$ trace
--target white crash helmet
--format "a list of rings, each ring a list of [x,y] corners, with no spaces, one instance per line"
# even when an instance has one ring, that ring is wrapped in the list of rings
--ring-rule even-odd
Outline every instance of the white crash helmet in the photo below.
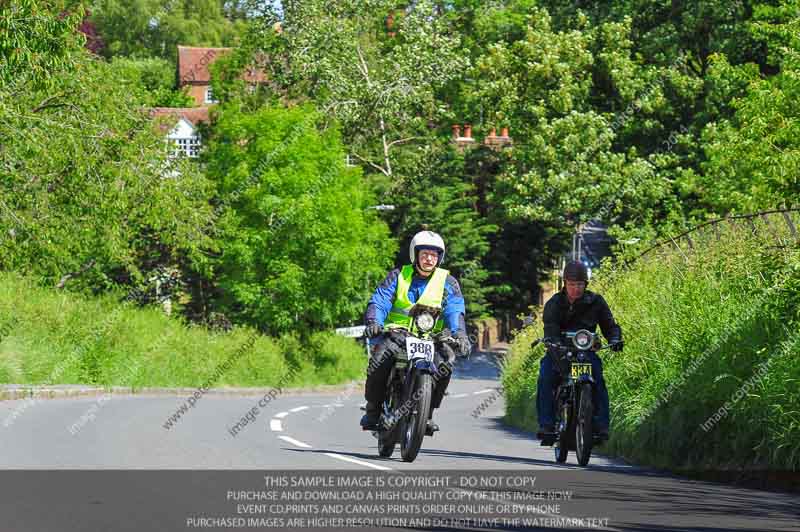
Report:
[[[409,256],[412,264],[416,264],[417,254],[418,248],[424,247],[437,249],[439,252],[437,267],[441,265],[444,260],[445,252],[445,245],[441,236],[435,232],[429,231],[421,231],[414,236],[409,246]]]

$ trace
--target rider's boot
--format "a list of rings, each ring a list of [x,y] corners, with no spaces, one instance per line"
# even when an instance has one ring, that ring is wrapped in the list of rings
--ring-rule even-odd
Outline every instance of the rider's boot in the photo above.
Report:
[[[363,430],[377,430],[380,419],[380,410],[377,404],[368,401],[365,408],[366,412],[359,422]]]
[[[433,436],[434,432],[441,430],[438,425],[432,419],[434,409],[432,407],[429,413],[429,418],[426,424],[426,433],[425,431],[426,436]]]
[[[426,435],[429,436],[433,436],[434,432],[439,431],[440,429],[438,425],[431,419],[430,418],[427,422],[426,427]]]

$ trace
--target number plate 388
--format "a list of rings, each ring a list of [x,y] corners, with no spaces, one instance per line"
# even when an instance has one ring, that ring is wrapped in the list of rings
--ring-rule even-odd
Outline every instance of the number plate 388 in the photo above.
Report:
[[[406,348],[409,361],[410,360],[424,359],[432,363],[434,356],[434,343],[431,341],[418,339],[411,337],[406,337]]]

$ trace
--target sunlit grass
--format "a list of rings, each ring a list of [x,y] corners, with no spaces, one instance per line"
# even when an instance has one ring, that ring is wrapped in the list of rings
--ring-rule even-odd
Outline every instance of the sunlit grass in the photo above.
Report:
[[[247,328],[236,328],[228,333],[216,333],[169,318],[156,308],[140,308],[120,302],[123,297],[86,298],[42,288],[17,274],[1,273],[0,278],[0,383],[27,384],[87,384],[108,386],[155,387],[192,387],[201,385],[214,375],[216,369],[231,357],[231,365],[212,386],[268,386],[277,384],[294,367],[289,386],[339,383],[362,378],[366,364],[363,349],[353,340],[319,332],[304,344],[291,336],[277,339],[257,334],[250,348],[246,348],[254,331]]]

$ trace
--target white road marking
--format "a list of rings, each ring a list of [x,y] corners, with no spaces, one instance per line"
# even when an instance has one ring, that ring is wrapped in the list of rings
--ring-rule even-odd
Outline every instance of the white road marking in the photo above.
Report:
[[[458,394],[450,396],[449,397],[454,399],[457,398],[461,398],[466,397],[470,394],[464,393],[460,394]]]
[[[494,392],[496,390],[494,389],[486,389],[474,392],[473,391],[473,395],[483,394],[488,393]]]
[[[309,408],[308,406],[301,406],[289,410],[293,413],[305,410]]]
[[[281,435],[279,438],[298,447],[305,448],[312,448],[312,446],[287,436]]]
[[[282,425],[280,420],[278,419],[272,419],[270,422],[270,429],[273,431],[283,431]]]
[[[290,412],[281,412],[277,414],[276,413],[274,417],[277,418],[283,418],[290,414],[288,413]]]
[[[346,456],[334,453],[323,453],[328,456],[345,461],[368,467],[373,468],[378,470],[391,471],[392,469],[388,467],[382,466],[359,460]]]

